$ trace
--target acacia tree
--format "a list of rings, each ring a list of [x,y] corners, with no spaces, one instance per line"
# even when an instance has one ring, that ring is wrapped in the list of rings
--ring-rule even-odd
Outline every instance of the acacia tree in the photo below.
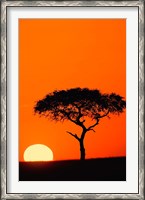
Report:
[[[80,158],[81,160],[85,160],[85,153],[84,140],[86,133],[90,131],[94,131],[95,132],[94,128],[99,124],[100,119],[101,119],[108,116],[109,118],[111,113],[114,114],[119,114],[123,112],[126,106],[126,103],[121,96],[114,93],[108,94],[101,94],[99,90],[95,89],[96,90],[91,90],[86,88],[80,89],[82,88],[73,88],[73,89],[54,91],[53,93],[49,93],[44,99],[38,101],[35,106],[34,109],[35,112],[48,118],[55,121],[63,121],[68,120],[80,127],[81,127],[82,131],[80,137],[78,134],[67,131],[67,133],[71,135],[73,137],[79,142],[80,148]],[[88,125],[87,127],[85,121],[86,121],[88,117],[92,119],[92,124]]]

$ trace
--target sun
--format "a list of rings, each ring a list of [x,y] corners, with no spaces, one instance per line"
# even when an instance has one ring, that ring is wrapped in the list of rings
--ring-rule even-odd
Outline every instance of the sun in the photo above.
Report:
[[[25,150],[24,155],[24,161],[28,161],[26,162],[31,161],[29,162],[36,161],[49,161],[53,160],[53,153],[51,149],[45,145],[41,144],[35,144],[30,146]]]

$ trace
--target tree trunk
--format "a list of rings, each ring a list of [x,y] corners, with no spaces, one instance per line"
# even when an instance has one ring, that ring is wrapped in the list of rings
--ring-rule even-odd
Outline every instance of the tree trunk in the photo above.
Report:
[[[85,150],[83,142],[83,140],[80,140],[80,160],[85,160]]]

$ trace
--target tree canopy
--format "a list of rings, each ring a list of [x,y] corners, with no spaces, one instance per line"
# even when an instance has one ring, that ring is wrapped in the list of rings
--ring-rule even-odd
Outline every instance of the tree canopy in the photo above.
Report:
[[[102,93],[98,90],[96,89],[92,90],[87,88],[80,89],[82,88],[72,88],[74,89],[63,90],[57,91],[57,90],[52,93],[50,93],[43,99],[38,101],[35,106],[34,110],[39,114],[43,114],[43,115],[52,119],[53,120],[57,121],[72,120],[76,120],[86,116],[91,118],[94,119],[101,118],[109,114],[109,113],[116,114],[122,113],[126,106],[126,103],[124,99],[119,95],[114,93],[108,94],[100,94]]]

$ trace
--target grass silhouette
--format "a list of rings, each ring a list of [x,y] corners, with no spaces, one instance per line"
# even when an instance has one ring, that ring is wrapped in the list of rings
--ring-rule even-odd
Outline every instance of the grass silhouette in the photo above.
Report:
[[[67,160],[60,161],[38,162],[20,162],[19,165],[19,181],[126,181],[126,157],[118,157],[114,158],[103,158],[91,159],[87,159],[83,161],[77,160]]]

